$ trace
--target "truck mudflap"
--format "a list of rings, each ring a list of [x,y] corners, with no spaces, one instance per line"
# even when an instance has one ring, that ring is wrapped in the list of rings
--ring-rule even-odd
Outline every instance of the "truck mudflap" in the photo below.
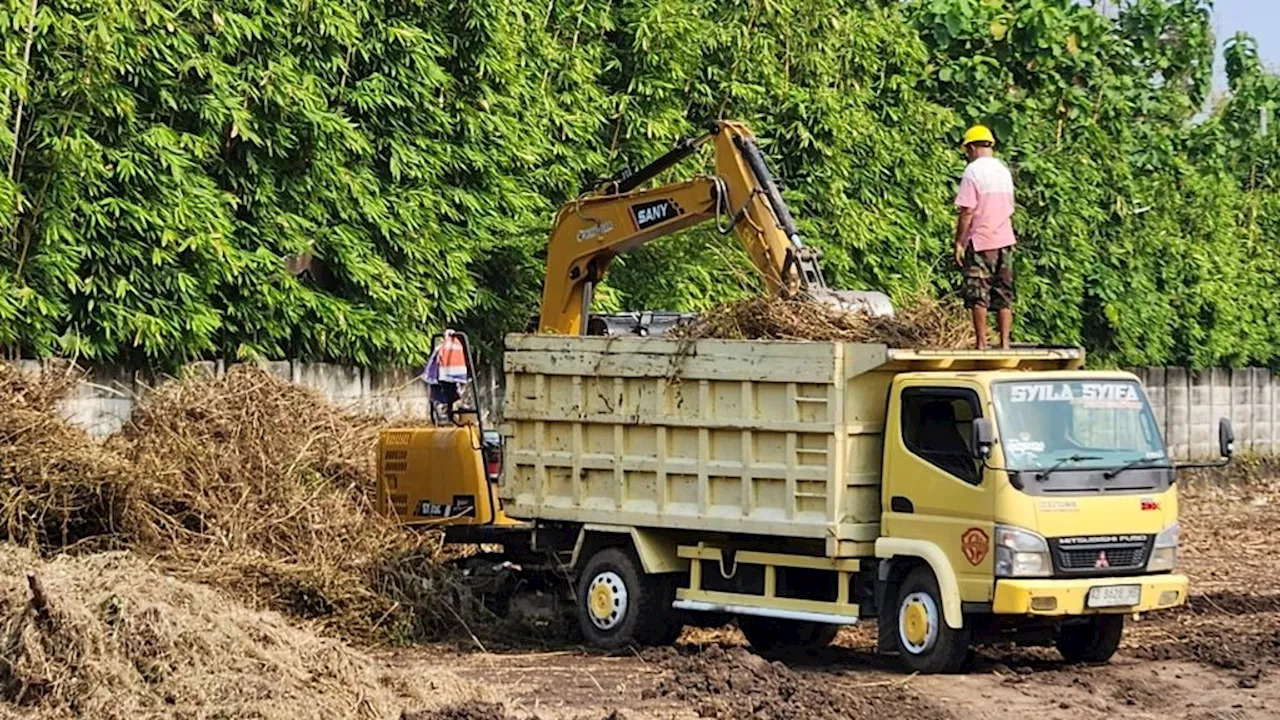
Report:
[[[1175,574],[1162,574],[1127,578],[1057,579],[1001,579],[996,582],[992,611],[997,614],[1059,616],[1116,613],[1134,613],[1171,608],[1182,604],[1186,601],[1189,582],[1187,576]]]

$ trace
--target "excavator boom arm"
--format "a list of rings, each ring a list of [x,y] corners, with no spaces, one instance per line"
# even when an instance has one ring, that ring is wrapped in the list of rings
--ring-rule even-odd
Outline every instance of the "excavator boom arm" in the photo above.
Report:
[[[614,258],[654,238],[670,234],[714,218],[722,232],[735,231],[751,261],[764,280],[770,294],[789,298],[802,293],[829,294],[815,252],[805,246],[777,185],[750,131],[741,123],[721,121],[705,136],[683,140],[667,153],[636,173],[606,181],[588,194],[563,206],[557,215],[547,253],[546,273],[538,332],[571,335],[585,333],[593,289],[601,281]],[[715,174],[645,190],[637,189],[709,142],[715,147]]]
[[[670,234],[705,221],[715,216],[718,198],[718,184],[714,178],[698,177],[688,181],[618,196],[587,196],[565,206],[558,215],[547,255],[547,271],[540,317],[540,333],[581,334],[584,330],[593,288],[603,277],[613,259],[656,237]]]

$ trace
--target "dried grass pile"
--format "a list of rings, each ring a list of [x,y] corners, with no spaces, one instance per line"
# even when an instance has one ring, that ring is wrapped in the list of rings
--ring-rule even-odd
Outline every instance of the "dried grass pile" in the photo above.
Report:
[[[50,371],[40,375],[28,375],[7,364],[0,364],[0,482],[6,490],[0,500],[1,538],[34,548],[65,548],[88,542],[98,546],[115,543],[119,530],[133,522],[139,491],[130,462],[92,441],[82,430],[71,425],[59,415],[56,404],[76,386],[80,376],[71,373]]]
[[[752,298],[724,305],[707,312],[697,320],[673,333],[678,337],[689,339],[840,341],[883,344],[898,348],[923,348],[956,349],[970,347],[972,340],[966,312],[958,303],[923,297],[896,309],[895,318],[873,317],[862,313],[842,311],[821,302],[768,298]]]
[[[0,371],[0,479],[17,489],[0,499],[6,538],[50,554],[65,549],[129,548],[156,561],[168,571],[230,590],[251,603],[318,620],[347,637],[374,640],[401,640],[433,636],[454,617],[441,600],[447,579],[437,571],[438,539],[399,531],[373,510],[373,449],[380,421],[343,412],[318,394],[250,366],[237,366],[220,378],[195,378],[165,383],[144,397],[123,429],[100,447],[57,415],[56,401],[72,384],[47,374],[35,379],[6,368]]]
[[[248,365],[234,367],[220,378],[199,378],[165,384],[143,398],[129,421],[107,445],[129,460],[145,484],[165,488],[164,503],[152,501],[155,512],[134,528],[140,542],[168,566],[188,577],[214,584],[302,617],[320,619],[350,636],[423,637],[447,621],[439,604],[440,579],[434,572],[439,539],[402,532],[374,511],[374,449],[378,431],[387,421],[345,412],[315,392]]]
[[[117,552],[79,556],[65,555],[45,564],[29,551],[0,544],[0,716],[31,718],[266,718],[398,718],[403,710],[483,699],[467,683],[447,673],[434,673],[429,681],[386,669],[364,653],[292,625],[276,613],[249,610],[213,590],[155,572],[129,553]],[[40,593],[33,591],[23,573],[34,568]]]

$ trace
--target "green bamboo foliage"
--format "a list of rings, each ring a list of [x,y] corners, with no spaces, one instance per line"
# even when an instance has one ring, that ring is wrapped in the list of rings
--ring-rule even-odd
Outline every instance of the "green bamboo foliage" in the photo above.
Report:
[[[1016,226],[1024,242],[1020,265],[1024,338],[1052,342],[1084,343],[1101,362],[1133,364],[1275,364],[1280,354],[1280,278],[1275,271],[1280,248],[1275,239],[1275,200],[1276,137],[1257,139],[1258,108],[1280,99],[1275,83],[1249,55],[1247,41],[1229,51],[1233,93],[1207,120],[1195,118],[1209,92],[1214,45],[1209,24],[1210,3],[1204,0],[1131,0],[1107,17],[1087,4],[1044,0],[912,0],[910,15],[932,53],[931,97],[969,118],[993,124],[1015,171],[1021,197]]]
[[[201,358],[297,358],[379,365],[421,362],[431,333],[446,323],[465,327],[490,346],[536,312],[547,233],[555,208],[601,177],[648,160],[716,118],[743,118],[760,134],[809,242],[821,247],[833,285],[885,289],[895,297],[953,291],[957,279],[949,263],[951,196],[963,162],[955,143],[964,124],[981,119],[994,125],[1020,184],[1021,332],[1027,339],[1087,344],[1104,363],[1274,363],[1280,354],[1277,133],[1259,137],[1259,108],[1274,107],[1280,92],[1246,37],[1230,46],[1232,96],[1200,119],[1212,54],[1206,1],[1134,0],[1108,17],[1071,0],[747,0],[727,4],[681,0],[397,0],[375,4],[358,0],[0,0],[0,344],[9,354],[62,355],[163,366]],[[701,227],[622,258],[596,301],[600,309],[700,309],[759,288],[734,239]],[[333,272],[328,285],[292,276],[282,258],[310,252]],[[692,159],[671,180],[707,168]]]

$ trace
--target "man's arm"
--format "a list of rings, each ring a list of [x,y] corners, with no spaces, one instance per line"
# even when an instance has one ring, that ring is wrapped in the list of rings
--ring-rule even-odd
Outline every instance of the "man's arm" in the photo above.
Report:
[[[956,225],[954,244],[954,255],[955,261],[958,266],[962,265],[975,212],[974,207],[960,207]]]
[[[955,203],[959,212],[957,220],[954,242],[954,257],[957,266],[962,266],[976,209],[979,199],[977,184],[972,176],[971,165],[962,176]]]

